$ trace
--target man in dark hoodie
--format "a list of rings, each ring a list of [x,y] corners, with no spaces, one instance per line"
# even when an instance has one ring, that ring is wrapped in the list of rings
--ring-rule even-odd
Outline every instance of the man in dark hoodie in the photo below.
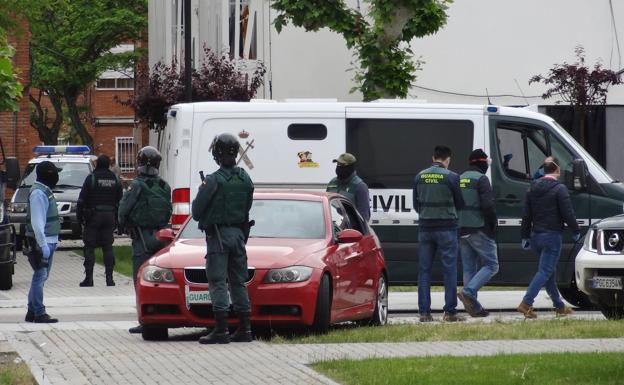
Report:
[[[531,249],[540,256],[538,270],[531,281],[523,299],[517,310],[527,318],[535,319],[537,315],[532,306],[535,298],[541,288],[545,288],[554,305],[556,316],[565,316],[572,313],[571,309],[564,304],[559,293],[556,282],[556,268],[560,255],[562,243],[562,233],[565,222],[572,231],[574,242],[580,240],[580,230],[578,226],[567,188],[557,181],[560,176],[560,169],[556,158],[547,159],[544,163],[544,176],[533,182],[527,194],[521,228],[522,242],[522,249],[527,250]]]
[[[469,168],[460,177],[460,186],[466,206],[459,213],[460,238],[459,245],[463,268],[464,289],[456,294],[462,302],[467,312],[473,317],[485,317],[489,315],[477,299],[478,291],[497,273],[499,269],[495,237],[497,218],[494,208],[494,197],[489,179],[485,174],[489,165],[488,155],[481,149],[475,149],[469,156]]]
[[[327,186],[326,191],[338,193],[349,199],[354,205],[364,220],[368,222],[370,218],[370,213],[369,190],[367,184],[356,174],[355,165],[357,161],[355,156],[349,153],[344,153],[332,161],[336,164],[336,177],[331,180]]]
[[[123,194],[121,182],[110,169],[110,158],[106,155],[101,155],[97,158],[95,170],[85,178],[77,203],[76,214],[80,223],[84,223],[84,258],[85,278],[79,285],[83,287],[93,287],[93,272],[95,261],[95,247],[102,247],[105,271],[106,286],[116,286],[113,277],[113,270],[115,263],[115,259],[113,251],[113,244],[114,240],[113,233],[116,227],[118,206]]]

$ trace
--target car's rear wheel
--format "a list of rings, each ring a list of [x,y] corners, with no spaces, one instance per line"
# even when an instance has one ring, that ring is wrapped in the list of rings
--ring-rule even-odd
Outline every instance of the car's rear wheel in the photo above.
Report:
[[[168,339],[168,328],[164,327],[148,326],[143,326],[142,336],[144,340],[149,341],[162,341]]]
[[[610,320],[619,320],[624,319],[624,306],[610,306],[602,305],[601,307],[600,305],[600,310],[605,317]]]
[[[388,316],[388,287],[385,275],[382,273],[378,281],[376,301],[375,309],[371,321],[371,325],[379,326],[387,324]]]
[[[313,330],[318,333],[325,333],[329,329],[331,317],[331,293],[330,280],[327,274],[324,274],[322,278],[318,289],[315,313],[314,322],[312,326]]]

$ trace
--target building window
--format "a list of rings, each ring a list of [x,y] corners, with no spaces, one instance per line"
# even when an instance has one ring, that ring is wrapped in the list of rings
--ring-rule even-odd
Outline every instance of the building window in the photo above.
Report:
[[[115,157],[115,161],[119,167],[122,173],[127,173],[135,171],[135,164],[137,149],[135,142],[133,137],[115,137],[116,144]]]
[[[233,59],[257,59],[257,22],[258,8],[261,3],[257,0],[229,0],[229,41],[230,57]]]
[[[96,84],[96,89],[127,89],[134,90],[134,79],[130,78],[107,78],[105,79],[99,79]]]

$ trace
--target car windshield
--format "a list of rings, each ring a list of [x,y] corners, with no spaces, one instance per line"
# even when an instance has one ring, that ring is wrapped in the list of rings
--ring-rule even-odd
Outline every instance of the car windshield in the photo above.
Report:
[[[275,200],[263,199],[254,201],[250,213],[250,219],[255,220],[255,224],[250,230],[250,238],[287,238],[320,239],[325,238],[325,223],[323,213],[323,207],[321,202],[290,200]],[[183,229],[180,238],[188,239],[193,238],[205,238],[204,233],[198,229],[198,223],[191,219]]]
[[[85,178],[90,174],[89,163],[63,162],[54,162],[55,166],[59,169],[59,180],[56,187],[75,188],[81,188],[84,182]],[[30,187],[36,181],[36,174],[35,170],[36,164],[27,164],[20,187]]]

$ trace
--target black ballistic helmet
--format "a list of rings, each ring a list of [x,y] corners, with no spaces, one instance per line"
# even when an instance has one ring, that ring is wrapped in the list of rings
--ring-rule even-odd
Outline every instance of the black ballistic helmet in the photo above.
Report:
[[[155,148],[151,146],[146,146],[141,148],[137,154],[137,162],[139,167],[143,166],[148,167],[153,167],[157,169],[159,168],[160,162],[162,158],[160,152]]]
[[[216,136],[213,141],[211,147],[213,156],[216,161],[220,162],[224,159],[237,157],[240,145],[236,137],[230,134],[225,133]]]

